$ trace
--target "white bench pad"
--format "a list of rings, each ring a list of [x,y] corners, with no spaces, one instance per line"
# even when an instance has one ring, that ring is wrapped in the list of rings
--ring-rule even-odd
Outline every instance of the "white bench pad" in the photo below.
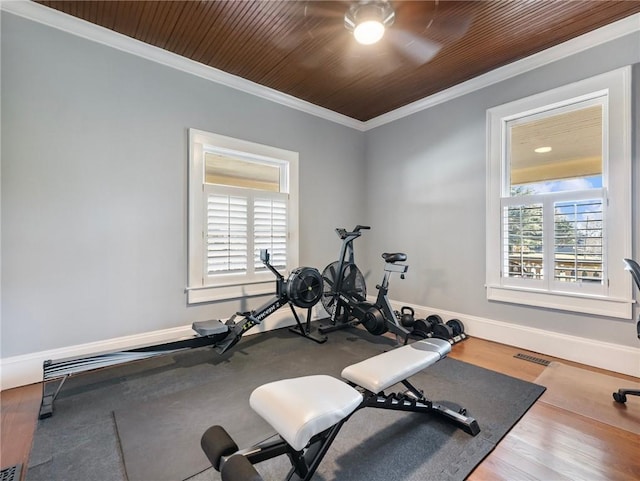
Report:
[[[250,397],[250,406],[274,428],[288,444],[296,450],[302,450],[313,436],[331,427],[353,412],[364,399],[358,391],[342,381],[327,375],[315,375],[277,381],[260,386],[253,391]]]
[[[343,378],[373,393],[378,393],[408,378],[445,357],[452,350],[449,342],[439,339],[426,339],[400,347],[346,367],[341,374]]]

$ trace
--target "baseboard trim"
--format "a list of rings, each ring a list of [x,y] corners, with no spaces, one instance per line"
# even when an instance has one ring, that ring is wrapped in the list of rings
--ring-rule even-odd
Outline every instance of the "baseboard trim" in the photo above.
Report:
[[[164,343],[191,337],[195,334],[190,325],[172,328],[121,337],[21,355],[0,359],[0,390],[4,390],[25,385],[41,382],[43,377],[43,362],[47,360],[58,360],[127,350],[138,347]],[[296,323],[291,311],[287,308],[273,313],[259,325],[247,332],[247,336],[275,329],[291,326]],[[306,310],[297,310],[302,322],[306,321]],[[318,318],[323,314],[317,310],[314,310],[313,320]]]
[[[500,343],[555,357],[636,377],[640,377],[640,349],[616,344],[509,323],[451,311],[392,301],[394,308],[398,309],[402,306],[408,306],[414,309],[418,318],[433,314],[441,316],[445,321],[454,318],[461,320],[465,326],[465,331],[470,336]]]
[[[461,313],[412,304],[392,301],[392,305],[399,310],[401,306],[413,307],[417,317],[424,317],[431,314],[438,314],[445,320],[456,318],[461,320],[470,336],[500,343],[620,373],[639,377],[640,349],[538,329]],[[42,365],[45,360],[51,359],[55,360],[130,349],[144,345],[152,345],[192,336],[193,332],[190,325],[61,348],[0,359],[0,390],[42,382]],[[247,335],[295,325],[295,321],[290,311],[284,309],[273,314],[260,325],[248,332]],[[313,319],[325,317],[326,313],[319,307],[314,310]],[[305,319],[305,312],[301,311],[301,322]]]

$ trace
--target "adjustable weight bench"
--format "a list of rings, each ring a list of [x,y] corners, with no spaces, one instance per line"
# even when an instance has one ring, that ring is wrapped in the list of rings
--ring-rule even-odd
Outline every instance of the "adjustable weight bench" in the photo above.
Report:
[[[433,403],[408,381],[410,377],[445,357],[451,350],[450,342],[438,339],[425,339],[378,355],[345,368],[341,375],[347,382],[325,375],[316,375],[275,381],[256,388],[250,396],[250,406],[275,429],[277,435],[249,448],[240,450],[228,433],[220,426],[212,426],[202,435],[201,446],[214,468],[220,472],[223,481],[263,481],[253,465],[283,454],[287,455],[292,466],[285,480],[310,480],[342,426],[355,411],[366,407],[438,414],[455,423],[471,435],[478,435],[480,429],[475,419],[466,415],[465,409],[454,411],[442,405]],[[399,383],[405,386],[406,392],[386,394],[384,391]]]

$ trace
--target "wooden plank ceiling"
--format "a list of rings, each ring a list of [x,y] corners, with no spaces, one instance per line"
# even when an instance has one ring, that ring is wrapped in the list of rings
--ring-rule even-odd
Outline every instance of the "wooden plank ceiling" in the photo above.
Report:
[[[276,0],[214,1],[40,1],[39,3],[147,43],[361,121],[366,121],[506,64],[510,63],[640,11],[640,0],[614,1],[518,0],[506,1],[393,1],[396,20],[379,43],[368,47],[357,45],[351,34],[344,28],[344,13],[352,2],[338,1],[280,1]]]

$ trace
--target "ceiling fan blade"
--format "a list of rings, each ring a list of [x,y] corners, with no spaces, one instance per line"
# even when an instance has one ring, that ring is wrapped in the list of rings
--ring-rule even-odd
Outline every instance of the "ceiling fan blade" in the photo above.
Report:
[[[411,33],[400,29],[394,29],[393,27],[384,35],[390,43],[404,56],[416,64],[419,65],[425,64],[434,58],[442,48],[442,44]]]

